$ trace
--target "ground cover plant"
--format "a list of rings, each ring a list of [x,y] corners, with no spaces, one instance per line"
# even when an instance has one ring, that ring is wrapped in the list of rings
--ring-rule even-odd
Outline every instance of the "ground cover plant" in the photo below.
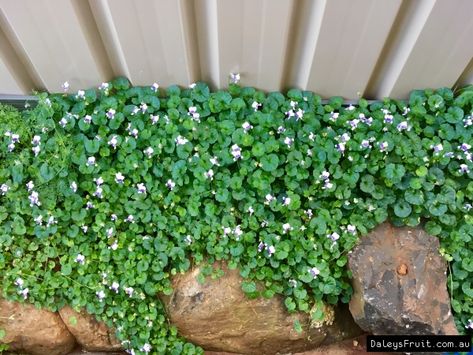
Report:
[[[97,88],[62,94],[40,94],[37,108],[20,112],[2,106],[0,112],[0,283],[5,298],[33,303],[56,311],[66,304],[85,309],[115,328],[118,336],[130,353],[200,354],[203,350],[183,340],[169,323],[156,293],[172,294],[170,276],[188,270],[191,265],[225,259],[232,268],[238,267],[246,280],[241,287],[251,297],[269,297],[282,293],[288,311],[310,312],[315,320],[322,318],[320,302],[348,302],[352,293],[347,266],[347,253],[360,237],[387,219],[396,225],[423,225],[427,232],[440,238],[441,252],[450,264],[449,288],[457,326],[463,333],[473,327],[473,185],[472,178],[473,88],[467,88],[455,94],[449,89],[414,91],[407,102],[388,99],[370,104],[361,98],[356,106],[346,106],[337,96],[324,103],[315,93],[297,90],[269,93],[231,83],[226,91],[211,92],[204,83],[193,84],[189,88],[133,87],[122,77]],[[222,271],[206,267],[203,277],[220,275]]]

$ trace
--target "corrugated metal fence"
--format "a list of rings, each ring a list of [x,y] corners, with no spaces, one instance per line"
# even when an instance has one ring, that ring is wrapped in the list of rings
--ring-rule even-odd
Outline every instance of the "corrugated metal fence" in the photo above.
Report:
[[[360,96],[376,99],[388,96],[403,98],[414,88],[449,86],[453,87],[473,83],[473,0],[88,0],[0,0],[0,94],[29,94],[35,89],[45,89],[52,92],[61,91],[61,84],[68,80],[72,90],[91,87],[120,75],[128,77],[135,86],[157,82],[164,87],[171,84],[187,85],[198,80],[204,80],[214,88],[227,87],[229,72],[240,72],[241,83],[267,90],[282,90],[292,87],[313,90],[324,97],[339,95],[352,100]]]

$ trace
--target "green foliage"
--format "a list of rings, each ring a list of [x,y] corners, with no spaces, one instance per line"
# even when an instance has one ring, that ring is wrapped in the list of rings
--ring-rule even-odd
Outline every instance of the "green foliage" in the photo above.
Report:
[[[203,350],[186,342],[168,322],[165,311],[156,294],[172,294],[170,277],[199,264],[225,260],[245,278],[241,288],[250,297],[283,295],[288,311],[310,312],[315,321],[323,318],[321,302],[348,302],[352,293],[347,265],[347,254],[359,238],[387,219],[398,225],[423,225],[428,233],[439,236],[444,257],[450,262],[449,288],[459,330],[473,317],[473,217],[470,210],[473,196],[471,151],[473,90],[464,89],[456,98],[449,89],[413,91],[408,104],[389,99],[369,105],[365,99],[356,107],[344,107],[342,98],[333,98],[325,105],[311,92],[291,90],[285,96],[278,92],[269,94],[232,84],[228,91],[211,92],[203,82],[184,89],[174,86],[162,91],[147,87],[131,87],[127,80],[119,77],[100,90],[86,90],[84,95],[40,95],[37,108],[22,113],[0,106],[0,184],[5,192],[0,195],[0,283],[6,298],[32,303],[55,310],[66,304],[89,311],[115,328],[125,347],[142,354],[148,345],[155,354],[200,354]],[[206,266],[198,281],[205,282],[205,276],[222,276]],[[11,153],[12,133],[20,136]],[[301,324],[294,323],[296,331],[301,331]]]

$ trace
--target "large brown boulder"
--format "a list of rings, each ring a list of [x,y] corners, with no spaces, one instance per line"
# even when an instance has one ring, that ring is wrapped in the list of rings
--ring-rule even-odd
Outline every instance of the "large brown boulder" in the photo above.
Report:
[[[9,345],[9,350],[23,352],[34,355],[58,355],[67,354],[75,347],[75,340],[72,334],[68,330],[61,318],[58,314],[42,309],[37,309],[33,305],[7,301],[0,298],[0,329],[3,329],[6,333],[1,342]]]
[[[91,315],[84,311],[77,312],[69,306],[65,306],[58,312],[69,330],[74,336],[79,344],[87,351],[115,351],[123,349],[120,343],[116,338],[113,331],[106,326],[103,322],[99,322]]]
[[[366,331],[374,334],[427,335],[447,334],[452,335],[458,334],[452,314],[447,290],[446,263],[439,253],[439,238],[430,236],[421,229],[407,227],[397,228],[385,222],[360,240],[359,244],[349,254],[349,267],[353,275],[352,283],[354,291],[350,304],[350,310],[357,324]]]
[[[230,270],[224,265],[219,265],[225,272],[224,276],[214,280],[208,279],[202,284],[197,281],[201,268],[197,267],[184,274],[174,277],[172,281],[174,291],[171,296],[162,296],[170,320],[178,329],[180,334],[190,341],[208,350],[223,351],[246,354],[271,354],[301,351],[359,335],[361,331],[353,321],[346,307],[338,306],[334,308],[326,306],[326,319],[318,324],[311,324],[309,316],[303,313],[288,314],[281,297],[249,299],[241,289],[242,278],[237,270]],[[299,320],[303,330],[299,333],[294,330],[294,320]]]

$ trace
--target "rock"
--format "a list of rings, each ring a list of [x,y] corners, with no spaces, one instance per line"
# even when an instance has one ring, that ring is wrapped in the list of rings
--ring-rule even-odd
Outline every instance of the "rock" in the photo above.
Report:
[[[103,322],[98,322],[93,315],[91,315],[84,311],[77,312],[67,305],[58,312],[69,330],[75,337],[78,343],[87,351],[117,351],[123,349],[120,343],[116,338],[113,331],[108,328]]]
[[[58,355],[67,354],[75,347],[75,340],[72,334],[68,330],[61,318],[58,314],[42,309],[37,309],[33,305],[7,301],[0,298],[0,329],[3,329],[6,333],[1,342],[9,345],[9,351],[22,351],[34,355]]]
[[[447,288],[446,263],[439,253],[439,239],[428,235],[420,228],[407,227],[397,228],[385,222],[360,240],[360,244],[349,253],[349,267],[353,275],[352,283],[354,291],[350,304],[350,310],[357,324],[364,330],[373,334],[426,335],[448,334],[454,335],[458,334],[451,311]]]
[[[353,321],[346,307],[340,306],[333,308],[327,306],[326,318],[323,324],[311,325],[309,315],[302,313],[290,314],[286,311],[282,297],[249,299],[241,289],[242,278],[237,270],[230,270],[223,264],[218,264],[226,274],[217,280],[207,279],[203,285],[196,280],[202,268],[197,267],[184,274],[174,277],[172,281],[174,291],[171,296],[160,296],[164,303],[171,322],[178,328],[180,335],[207,350],[251,354],[270,354],[295,352],[313,348],[321,344],[331,343],[358,335],[362,332]],[[303,329],[300,334],[294,330],[294,320],[299,320]]]

